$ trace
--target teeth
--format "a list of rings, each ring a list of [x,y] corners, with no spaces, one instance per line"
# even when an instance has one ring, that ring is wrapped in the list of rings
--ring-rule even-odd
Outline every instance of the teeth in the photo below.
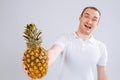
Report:
[[[85,27],[90,29],[92,28],[86,25],[85,26]]]

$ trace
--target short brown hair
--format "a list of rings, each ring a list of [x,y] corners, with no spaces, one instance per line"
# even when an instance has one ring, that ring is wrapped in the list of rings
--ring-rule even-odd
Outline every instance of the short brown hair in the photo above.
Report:
[[[96,7],[90,6],[86,7],[85,7],[82,12],[81,15],[82,16],[86,9],[92,9],[96,11],[98,11],[98,12],[101,17],[101,13]]]

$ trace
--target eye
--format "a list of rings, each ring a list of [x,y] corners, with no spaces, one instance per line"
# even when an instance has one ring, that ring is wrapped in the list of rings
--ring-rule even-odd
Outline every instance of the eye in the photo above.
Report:
[[[89,16],[87,15],[83,16],[86,18],[89,18]]]
[[[91,20],[95,22],[99,20],[95,18],[93,18],[93,19]]]

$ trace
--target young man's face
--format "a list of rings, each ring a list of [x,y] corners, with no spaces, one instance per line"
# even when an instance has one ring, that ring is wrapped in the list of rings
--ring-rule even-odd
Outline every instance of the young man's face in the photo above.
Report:
[[[99,12],[93,9],[88,8],[88,9],[85,10],[83,14],[83,15],[80,16],[80,30],[83,34],[88,35],[92,32],[93,32],[93,30],[97,27],[100,17],[99,13],[97,13]]]

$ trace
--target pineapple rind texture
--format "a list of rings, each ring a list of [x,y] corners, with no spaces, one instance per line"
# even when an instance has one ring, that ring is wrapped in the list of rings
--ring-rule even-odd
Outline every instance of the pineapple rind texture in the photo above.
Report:
[[[37,31],[37,29],[35,25],[33,24],[28,24],[26,27],[24,34],[24,36],[27,42],[26,45],[27,43],[27,49],[24,53],[23,60],[24,67],[26,72],[27,72],[28,76],[34,79],[42,78],[43,77],[47,74],[48,68],[48,58],[47,51],[39,44],[42,42],[41,35],[40,37],[41,32],[39,31]]]

